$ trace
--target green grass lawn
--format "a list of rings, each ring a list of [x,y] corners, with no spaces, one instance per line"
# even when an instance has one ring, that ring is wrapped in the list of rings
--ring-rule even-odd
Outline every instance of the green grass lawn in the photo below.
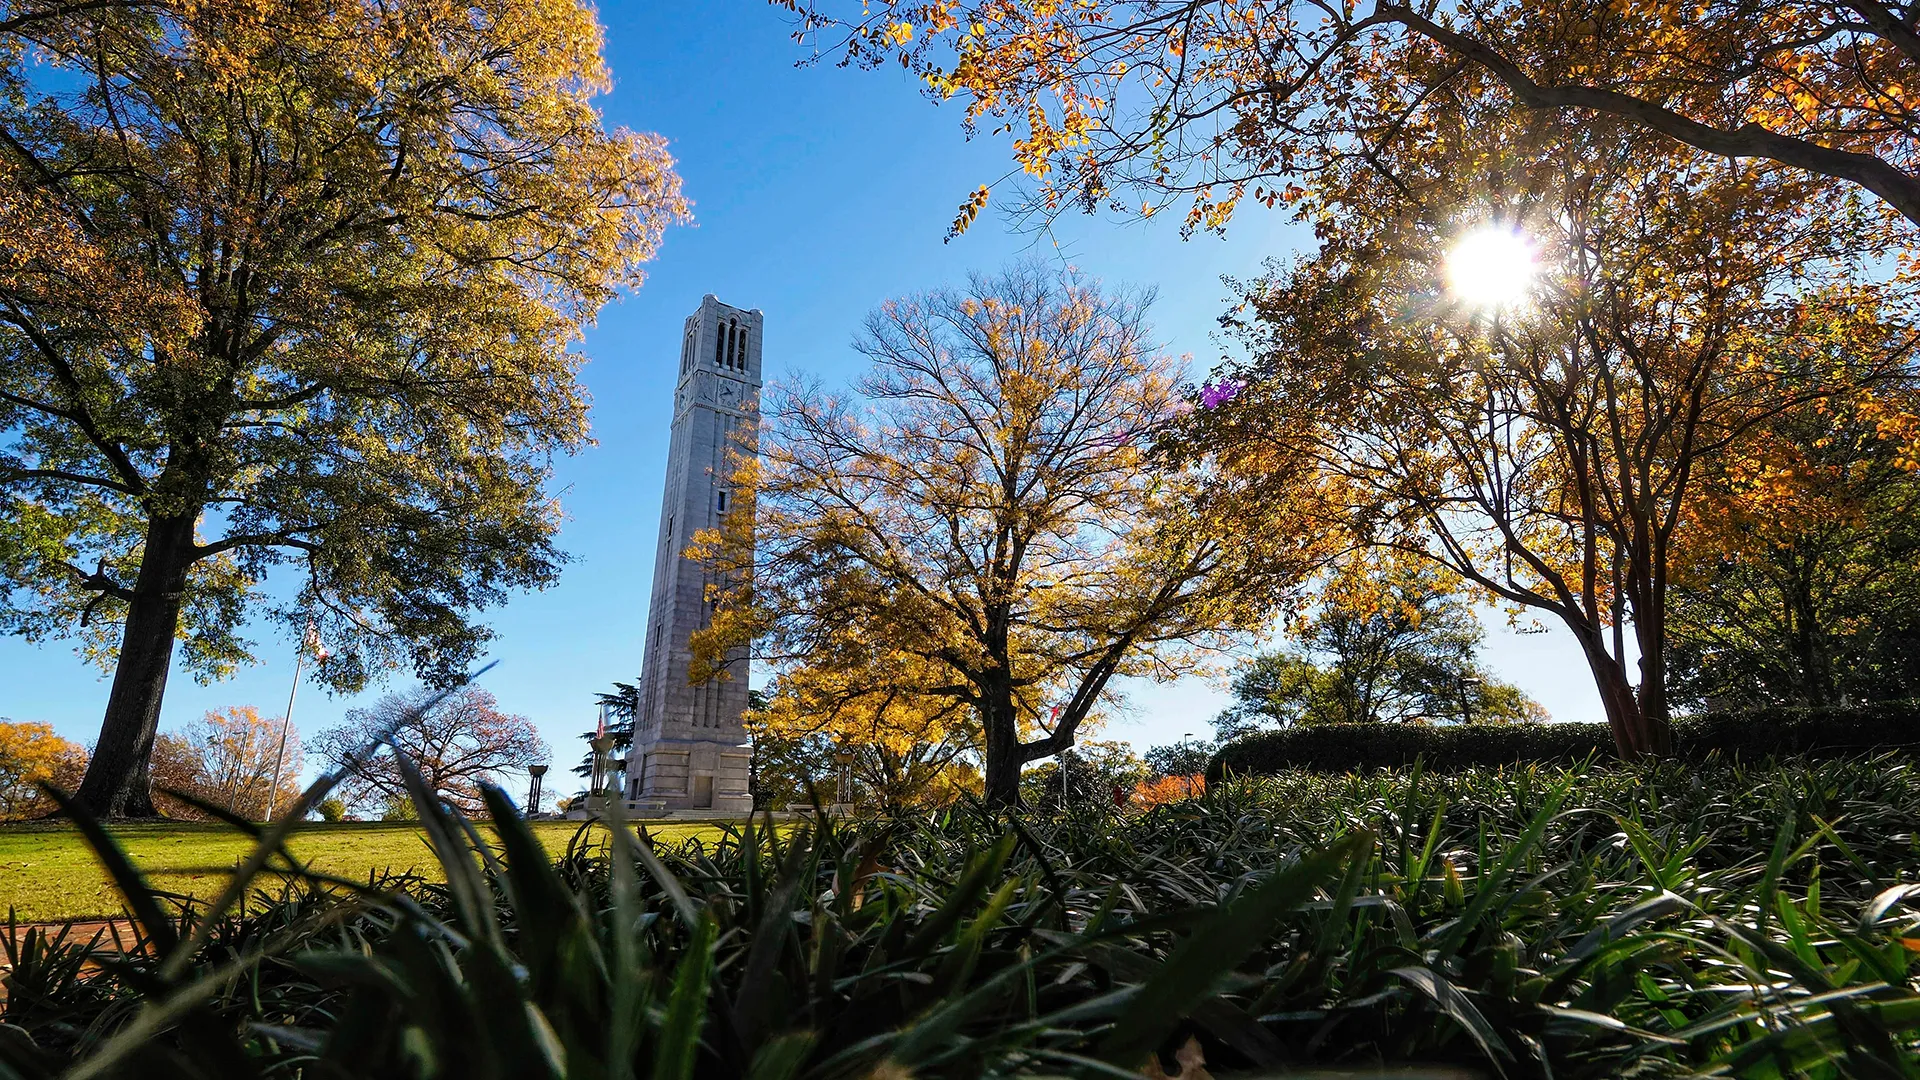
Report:
[[[118,915],[122,907],[119,893],[77,830],[65,824],[0,825],[0,913],[11,907],[23,922]],[[250,841],[228,826],[194,823],[124,825],[110,831],[157,889],[210,899],[226,881],[226,871],[250,850]],[[289,847],[318,871],[357,880],[385,870],[404,871],[419,867],[437,868],[420,829],[412,823],[307,823],[294,835]],[[534,822],[534,830],[550,852],[561,855],[581,823],[572,821]],[[649,825],[650,834],[665,841],[720,834],[717,826],[696,822]]]

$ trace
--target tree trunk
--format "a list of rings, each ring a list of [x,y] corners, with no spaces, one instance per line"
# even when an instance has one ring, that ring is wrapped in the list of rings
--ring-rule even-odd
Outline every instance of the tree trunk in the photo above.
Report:
[[[75,801],[99,818],[154,817],[149,766],[182,607],[196,515],[153,518],[148,526],[140,569],[128,606],[115,674],[100,734]]]
[[[1837,681],[1814,601],[1809,562],[1790,549],[1788,556],[1791,568],[1787,586],[1787,625],[1797,670],[1793,689],[1797,704],[1820,706],[1838,704]]]
[[[1672,754],[1672,731],[1669,705],[1666,694],[1664,664],[1661,660],[1650,664],[1642,660],[1643,678],[1637,698],[1637,703],[1644,743],[1643,755],[1662,759]]]
[[[984,760],[984,795],[986,804],[992,809],[1017,809],[1021,804],[1020,779],[1024,761],[1019,739],[1019,728],[1010,688],[989,687],[980,706],[985,745]]]
[[[1625,761],[1639,760],[1661,752],[1656,750],[1639,700],[1621,665],[1605,649],[1603,643],[1596,638],[1576,632],[1596,682],[1618,755]]]
[[[1664,758],[1672,753],[1672,733],[1666,683],[1667,642],[1665,620],[1665,583],[1657,577],[1649,591],[1653,594],[1636,605],[1635,630],[1641,676],[1636,701],[1641,733],[1642,756]]]

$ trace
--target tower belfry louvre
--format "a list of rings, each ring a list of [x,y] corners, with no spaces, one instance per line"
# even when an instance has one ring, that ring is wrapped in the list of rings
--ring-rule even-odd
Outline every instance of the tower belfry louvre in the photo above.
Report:
[[[747,706],[748,662],[745,649],[726,657],[728,678],[690,683],[690,635],[707,624],[712,612],[706,595],[710,574],[683,553],[696,531],[717,526],[731,503],[732,453],[757,451],[755,419],[761,384],[762,312],[731,307],[709,294],[685,323],[670,434],[668,461],[633,741],[626,767],[628,804],[636,814],[694,812],[722,815],[752,813],[747,735],[741,718]]]

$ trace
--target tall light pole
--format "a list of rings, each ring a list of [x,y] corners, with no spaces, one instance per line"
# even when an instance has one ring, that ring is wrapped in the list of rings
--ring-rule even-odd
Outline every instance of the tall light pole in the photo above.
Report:
[[[1482,679],[1470,675],[1461,677],[1459,681],[1463,714],[1463,725],[1470,725],[1472,721],[1472,691],[1482,684]]]
[[[1193,732],[1183,733],[1181,745],[1183,762],[1190,766],[1191,762],[1186,762],[1184,758],[1184,752],[1190,748]],[[1187,791],[1187,797],[1190,801],[1193,796],[1193,785],[1192,774],[1189,768],[1185,780],[1185,784]]]
[[[835,788],[834,801],[839,804],[850,806],[853,802],[853,766],[855,759],[853,752],[843,743],[833,756],[832,760],[835,766]]]
[[[325,651],[320,649],[317,628],[309,621],[300,644],[296,650],[296,665],[291,684],[287,709],[282,721],[268,796],[265,820],[272,821],[276,810],[278,787],[284,762],[284,756],[290,723],[304,658],[309,649],[314,651],[317,659],[325,659]]]

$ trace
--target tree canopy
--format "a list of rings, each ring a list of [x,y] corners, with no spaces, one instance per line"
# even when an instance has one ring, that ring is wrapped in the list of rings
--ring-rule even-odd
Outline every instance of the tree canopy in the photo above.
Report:
[[[130,4],[7,3],[0,10],[0,370],[0,628],[38,640],[68,636],[116,676],[81,803],[102,814],[151,813],[146,767],[176,637],[187,671],[215,679],[254,657],[244,626],[259,615],[297,639],[310,624],[327,648],[311,670],[324,685],[348,691],[403,663],[430,681],[453,680],[491,636],[472,613],[556,575],[558,508],[545,489],[552,455],[584,445],[587,404],[571,344],[604,301],[631,285],[685,205],[661,139],[606,129],[591,99],[609,86],[593,11],[576,0],[476,0],[466,3],[153,2]],[[300,576],[279,603],[262,603],[265,574],[284,563]]]
[[[1416,143],[1428,117],[1461,91],[1580,124],[1597,119],[1633,125],[1640,134],[1730,159],[1759,159],[1871,192],[1908,220],[1920,221],[1920,124],[1913,109],[1920,36],[1908,7],[1885,0],[1809,4],[1783,0],[1725,0],[1696,4],[1490,0],[1298,4],[1282,0],[885,0],[771,0],[804,15],[796,35],[826,54],[871,67],[897,62],[921,75],[932,97],[963,99],[968,130],[983,124],[1010,139],[1017,163],[1037,182],[1036,208],[1113,206],[1147,214],[1185,199],[1188,226],[1221,227],[1240,202],[1308,202],[1317,174]],[[987,199],[984,187],[962,209],[962,227]]]
[[[1920,696],[1920,485],[1899,432],[1883,433],[1875,415],[1821,400],[1781,414],[1703,477],[1703,497],[1682,527],[1672,606],[1672,661],[1677,699],[1692,706],[1835,705]]]
[[[1699,470],[1738,448],[1778,412],[1815,400],[1858,400],[1896,430],[1911,430],[1903,394],[1912,377],[1911,297],[1899,283],[1863,281],[1857,267],[1885,237],[1871,216],[1804,175],[1713,161],[1639,138],[1619,124],[1590,123],[1571,131],[1550,116],[1488,108],[1463,95],[1422,127],[1422,140],[1328,180],[1320,251],[1245,288],[1246,306],[1232,325],[1252,358],[1222,377],[1241,389],[1220,407],[1196,412],[1200,446],[1254,475],[1276,454],[1287,478],[1304,452],[1342,489],[1342,522],[1360,544],[1434,559],[1496,599],[1555,617],[1583,648],[1623,755],[1662,753],[1667,743],[1666,608],[1677,534],[1700,495]],[[1449,254],[1464,236],[1499,229],[1528,247],[1537,271],[1529,292],[1507,308],[1476,308],[1445,287]]]
[[[1546,719],[1546,711],[1515,687],[1498,679],[1476,660],[1485,633],[1458,579],[1432,565],[1397,555],[1386,560],[1349,559],[1322,587],[1315,607],[1289,630],[1299,649],[1267,652],[1244,664],[1233,678],[1234,703],[1214,719],[1215,728],[1222,741],[1262,728],[1321,723],[1440,722],[1508,722]]]
[[[269,820],[270,812],[292,807],[303,791],[300,776],[304,757],[297,729],[287,727],[283,746],[281,717],[262,717],[254,706],[239,706],[208,712],[178,733],[161,733],[156,740],[152,770],[158,799],[170,817],[206,818],[206,814],[190,804],[169,796],[176,791],[252,821]]]
[[[821,783],[838,777],[830,759],[842,754],[858,785],[884,806],[899,806],[939,794],[980,775],[972,763],[981,746],[977,712],[959,697],[925,693],[941,676],[923,670],[926,660],[876,646],[855,657],[812,656],[807,664],[783,671],[745,719],[754,739],[818,746],[813,774],[800,780]]]
[[[51,784],[70,790],[85,770],[87,759],[87,750],[56,734],[51,725],[40,722],[17,722],[0,719],[0,821],[22,820],[43,815],[54,810],[53,802],[45,797],[40,785]]]
[[[453,806],[471,815],[485,812],[479,785],[504,782],[503,773],[524,771],[530,765],[546,763],[549,751],[526,716],[504,712],[492,694],[471,684],[450,693],[438,693],[428,688],[386,696],[368,708],[350,710],[341,724],[318,734],[312,749],[333,768],[345,773],[339,789],[348,802],[362,809],[384,811],[390,804],[410,802],[398,758],[404,756],[419,772],[428,789]]]
[[[920,710],[944,699],[975,712],[989,801],[1016,802],[1021,765],[1068,748],[1120,674],[1168,676],[1189,670],[1226,630],[1261,623],[1275,596],[1293,585],[1314,540],[1277,532],[1230,536],[1197,508],[1212,482],[1202,469],[1154,465],[1149,452],[1157,428],[1181,409],[1179,362],[1157,350],[1146,320],[1146,296],[1115,293],[1029,265],[887,304],[871,315],[855,346],[872,364],[852,397],[806,383],[773,388],[764,401],[761,460],[745,463],[736,488],[752,494],[694,548],[713,573],[714,624],[694,637],[709,658],[748,641],[780,668],[864,669],[873,657],[890,656],[902,705]]]

